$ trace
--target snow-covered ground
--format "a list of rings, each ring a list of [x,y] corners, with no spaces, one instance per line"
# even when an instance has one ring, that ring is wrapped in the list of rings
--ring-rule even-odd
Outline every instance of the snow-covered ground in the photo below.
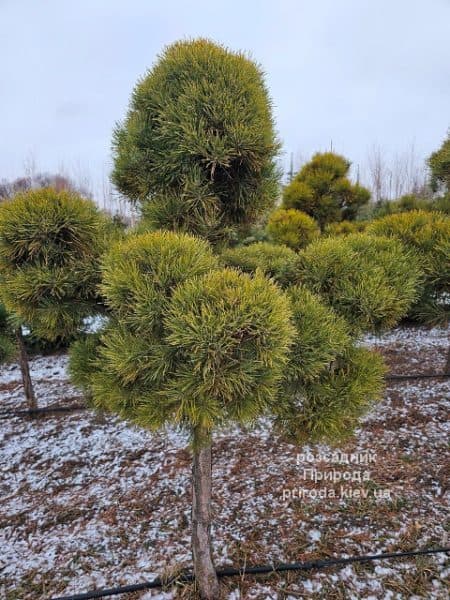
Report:
[[[448,459],[450,382],[447,378],[389,382],[383,400],[367,416],[353,438],[338,453],[323,445],[298,448],[277,438],[266,420],[250,431],[231,429],[217,434],[214,447],[214,541],[216,562],[218,566],[252,564],[416,549],[448,545],[445,522],[448,517]],[[0,598],[7,600],[34,600],[146,580],[190,566],[190,457],[185,436],[174,430],[151,435],[111,416],[86,411],[35,418],[0,416]],[[421,558],[360,564],[312,572],[267,577],[223,580],[224,597],[231,599],[392,599],[415,598],[440,599],[449,598],[445,582],[450,572],[445,554]],[[364,342],[381,350],[395,373],[436,372],[444,366],[449,332],[441,329],[398,329],[379,338],[367,337]],[[67,381],[65,355],[35,358],[31,367],[40,406],[79,403],[81,394]],[[0,413],[9,408],[25,408],[17,365],[0,368]],[[136,594],[132,598],[174,598],[175,591]],[[177,589],[178,597],[193,597],[189,586]],[[359,453],[359,461],[345,464],[345,455]]]

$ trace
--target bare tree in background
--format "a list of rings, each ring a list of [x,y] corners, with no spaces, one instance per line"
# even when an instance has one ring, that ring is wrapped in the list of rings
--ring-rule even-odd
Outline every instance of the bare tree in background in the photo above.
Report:
[[[33,153],[29,153],[25,160],[23,165],[24,175],[20,177],[10,180],[4,178],[0,180],[0,201],[13,197],[15,194],[32,189],[36,189],[48,187],[54,187],[57,191],[66,190],[70,190],[78,193],[87,198],[93,199],[91,179],[87,170],[82,168],[81,164],[76,165],[76,170],[71,173],[61,163],[56,173],[43,172],[38,170],[36,160]]]
[[[382,150],[380,146],[373,145],[368,154],[367,160],[369,176],[368,186],[372,191],[372,196],[375,202],[379,203],[382,199],[386,197],[386,189],[389,184],[389,175],[387,166],[384,158],[385,154]]]
[[[124,223],[129,226],[134,226],[137,222],[139,218],[139,210],[131,204],[114,186],[111,181],[109,174],[104,169],[102,180],[102,195],[100,205],[103,210]]]
[[[393,200],[407,194],[412,194],[420,196],[428,196],[428,172],[425,163],[418,155],[413,141],[408,150],[402,153],[397,153],[391,159],[380,145],[373,145],[369,151],[367,161],[366,183],[372,191],[374,201],[378,203],[384,200]]]
[[[57,191],[66,190],[76,191],[85,197],[91,198],[91,194],[86,190],[78,185],[72,180],[65,175],[45,173],[38,173],[32,177],[27,176],[17,178],[13,180],[4,179],[0,180],[0,201],[13,197],[17,193],[33,189],[49,187],[54,187]]]
[[[13,197],[18,193],[32,189],[37,189],[47,187],[54,187],[57,191],[66,190],[71,190],[85,197],[95,201],[99,207],[119,221],[129,226],[134,226],[139,219],[139,212],[111,183],[109,170],[105,164],[100,178],[94,179],[88,166],[80,160],[72,161],[70,168],[63,161],[59,164],[55,172],[46,172],[39,169],[34,153],[30,152],[23,162],[23,176],[12,179],[0,178],[0,202]]]

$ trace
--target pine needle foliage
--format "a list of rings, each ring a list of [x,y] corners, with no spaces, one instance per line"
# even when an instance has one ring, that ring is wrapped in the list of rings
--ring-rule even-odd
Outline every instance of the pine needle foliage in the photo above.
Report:
[[[321,239],[309,245],[299,256],[299,280],[309,289],[319,295],[352,325],[354,331],[377,331],[394,326],[407,314],[411,306],[420,295],[423,278],[420,262],[414,253],[407,250],[400,241],[386,237],[362,234],[350,235]]]
[[[431,174],[431,186],[434,191],[444,190],[445,191],[450,192],[450,129],[446,138],[439,149],[431,154],[427,161]]]
[[[289,288],[288,293],[293,313],[293,323],[296,331],[288,363],[285,369],[278,402],[274,412],[276,430],[284,437],[297,444],[324,441],[335,443],[351,435],[361,416],[381,395],[385,370],[382,358],[377,353],[357,347],[349,324],[320,298],[304,287],[299,285]]]
[[[442,198],[421,197],[415,194],[407,194],[395,200],[384,200],[377,203],[370,212],[370,216],[372,220],[379,219],[388,215],[412,211],[414,210],[429,211],[440,211],[445,212],[445,208],[442,204]]]
[[[290,323],[291,313],[288,298],[260,272],[253,277],[227,269],[209,274],[198,281],[189,280],[175,292],[165,322],[169,332],[167,342],[179,352],[180,365],[167,390],[167,399],[184,399],[185,406],[179,406],[180,416],[186,411],[187,422],[210,430],[213,426],[226,421],[250,422],[273,406],[277,396],[277,387],[288,359],[289,346],[293,336],[293,329]]]
[[[342,156],[331,152],[315,154],[309,163],[305,164],[290,183],[283,190],[283,208],[289,209],[294,208],[305,212],[316,220],[322,229],[328,223],[355,219],[360,208],[368,203],[370,196],[370,191],[358,184],[353,184],[348,177],[351,163]]]
[[[328,237],[332,236],[347,235],[354,233],[364,232],[366,230],[368,223],[367,221],[352,221],[344,220],[339,222],[328,223],[324,228],[323,235]]]
[[[298,268],[298,257],[296,253],[286,246],[273,244],[266,242],[261,242],[245,246],[240,246],[226,250],[222,253],[220,258],[225,265],[230,267],[239,268],[242,272],[253,273],[258,269],[278,283],[281,287],[286,287],[294,283],[298,276],[297,272]]]
[[[121,323],[138,333],[158,336],[162,329],[163,318],[168,309],[168,303],[174,289],[188,278],[201,276],[218,267],[219,263],[207,241],[185,234],[168,231],[155,231],[131,236],[113,245],[104,258],[102,268],[102,281],[101,290],[111,311]]]
[[[14,338],[14,332],[9,319],[8,314],[4,306],[0,303],[0,365],[12,359],[16,355],[17,350]]]
[[[97,339],[79,341],[71,351],[71,371],[75,380],[91,393],[95,405],[115,412],[148,428],[159,428],[168,423],[179,425],[191,432],[198,428],[208,432],[225,421],[248,422],[273,405],[286,362],[293,332],[289,302],[281,290],[261,273],[253,277],[230,269],[221,269],[207,242],[184,234],[161,231],[136,236],[117,244],[105,259],[103,291],[114,315]]]
[[[380,398],[386,369],[381,356],[370,350],[352,345],[346,348],[332,363],[322,370],[319,376],[304,385],[295,392],[286,394],[284,401],[279,403],[274,427],[284,436],[296,444],[316,442],[325,440],[334,443],[344,440],[351,435],[360,418],[374,402]]]
[[[230,231],[253,222],[273,205],[278,192],[279,173],[274,160],[280,148],[275,135],[270,101],[261,68],[245,54],[234,52],[207,39],[176,42],[166,48],[153,67],[135,86],[126,119],[116,127],[113,142],[114,164],[113,179],[118,189],[132,201],[142,206],[144,217],[150,227],[189,232],[214,241],[230,235]]]
[[[302,286],[297,285],[289,288],[288,293],[293,314],[293,323],[296,334],[292,345],[288,364],[284,374],[284,393],[294,393],[316,379],[326,367],[330,365],[344,350],[350,347],[353,342],[347,322],[341,317],[318,296]]]
[[[405,213],[390,215],[375,221],[368,228],[368,233],[375,235],[381,235],[400,240],[407,248],[417,256],[425,275],[424,283],[421,295],[413,305],[409,313],[410,317],[419,321],[431,324],[445,324],[450,319],[450,217],[438,212],[417,210]]]
[[[320,235],[320,230],[318,225],[314,219],[304,212],[294,209],[285,209],[281,208],[274,211],[269,218],[266,229],[271,239],[274,243],[283,244],[295,251],[297,251],[305,247]]]
[[[87,399],[91,400],[92,377],[98,367],[98,352],[100,344],[101,334],[98,332],[93,333],[91,332],[78,338],[70,345],[69,352],[69,361],[68,370],[72,382],[83,391]]]
[[[97,286],[100,280],[99,258],[105,247],[105,227],[106,219],[91,202],[70,191],[57,191],[51,188],[44,188],[24,192],[3,203],[0,208],[0,269],[2,273],[1,296],[6,308],[17,322],[29,325],[36,337],[51,341],[70,339],[80,327],[84,318],[95,312],[98,299]]]

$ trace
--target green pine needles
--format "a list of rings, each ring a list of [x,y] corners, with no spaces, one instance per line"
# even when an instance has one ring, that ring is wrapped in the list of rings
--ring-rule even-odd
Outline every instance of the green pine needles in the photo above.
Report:
[[[270,216],[267,225],[266,230],[271,239],[274,243],[283,244],[296,251],[300,250],[319,237],[320,233],[319,227],[314,219],[304,212],[294,209],[287,209],[281,208],[274,211]]]
[[[14,331],[11,325],[9,317],[8,319],[8,314],[4,306],[0,303],[0,365],[10,360],[17,354],[17,350],[15,340]]]
[[[320,297],[312,293],[304,287],[299,285],[290,287],[288,291],[296,334],[291,349],[289,362],[284,372],[283,385],[283,395],[295,394],[316,379],[335,361],[336,357],[351,346],[353,342],[347,322],[330,307],[325,304]]]
[[[120,191],[134,202],[142,206],[144,217],[149,227],[185,231],[216,241],[227,237],[233,229],[245,227],[273,206],[278,190],[279,173],[274,160],[280,147],[275,135],[270,103],[261,68],[242,53],[236,53],[205,39],[178,42],[166,48],[154,66],[134,88],[127,117],[116,129],[113,142],[114,162],[113,180]]]
[[[115,245],[104,261],[102,288],[114,316],[101,334],[97,346],[95,337],[77,342],[72,350],[71,370],[75,380],[91,391],[95,405],[115,411],[147,427],[157,428],[169,423],[181,425],[191,432],[197,427],[208,431],[227,421],[246,422],[265,412],[273,404],[287,361],[293,330],[290,320],[291,311],[288,299],[276,285],[260,274],[253,277],[228,269],[220,269],[217,260],[206,242],[188,235],[160,231],[132,237]]]
[[[286,287],[296,282],[298,275],[298,257],[296,253],[286,246],[273,244],[266,242],[260,242],[244,246],[240,246],[223,251],[221,255],[221,259],[226,266],[238,268],[243,272],[252,273],[259,269],[267,276],[273,279],[282,287]]]
[[[357,346],[353,343],[340,348],[336,353],[334,360],[321,371],[319,375],[294,391],[290,391],[279,404],[275,419],[275,426],[280,434],[298,444],[316,442],[325,440],[335,443],[346,439],[352,434],[359,420],[375,400],[379,399],[383,387],[386,370],[382,357],[374,352]]]
[[[450,217],[439,212],[416,210],[408,212],[389,215],[375,221],[368,226],[368,232],[374,235],[383,235],[400,241],[408,249],[410,254],[414,254],[424,273],[424,283],[416,300],[408,313],[410,317],[420,322],[436,325],[448,323],[450,316]]]
[[[278,191],[278,173],[275,161],[278,150],[270,104],[261,69],[249,58],[204,39],[179,42],[165,49],[158,61],[134,89],[126,119],[116,129],[113,142],[114,162],[113,180],[120,191],[141,208],[143,219],[139,229],[113,244],[102,260],[100,292],[109,311],[103,329],[76,342],[71,351],[70,369],[74,382],[85,389],[94,404],[152,430],[171,425],[187,430],[192,442],[193,464],[192,548],[196,581],[202,598],[214,600],[221,595],[210,548],[212,443],[215,428],[231,423],[252,423],[263,414],[271,417],[279,431],[298,442],[341,439],[350,434],[369,404],[381,395],[384,371],[382,359],[375,353],[359,347],[356,338],[361,332],[395,325],[418,295],[422,279],[421,262],[396,239],[358,234],[323,239],[318,229],[330,221],[354,220],[359,207],[368,202],[369,192],[348,180],[349,161],[331,153],[316,155],[285,190],[283,208],[273,213],[266,232],[280,246],[265,242],[229,249],[231,240],[244,239],[273,207]],[[82,263],[84,234],[74,241],[74,269]],[[47,263],[39,257],[38,270]]]
[[[431,154],[427,161],[431,176],[431,181],[430,181],[433,191],[437,191],[441,190],[450,194],[450,130],[449,130],[445,139],[439,149]]]
[[[92,315],[98,298],[97,286],[100,280],[99,257],[105,246],[104,230],[106,219],[99,212],[93,203],[72,192],[45,188],[37,190],[32,190],[16,195],[12,200],[2,203],[0,210],[0,250],[1,296],[7,310],[18,324],[24,323],[28,325],[35,336],[51,341],[69,339],[76,333],[85,317]]]
[[[420,294],[423,277],[423,273],[420,262],[415,254],[407,249],[400,241],[392,238],[361,233],[344,236],[324,238],[310,244],[299,256],[299,281],[312,291],[318,294],[351,324],[355,331],[376,331],[395,326],[408,312],[412,304]]]
[[[348,177],[351,164],[346,158],[331,152],[315,154],[311,160],[303,166],[290,183],[283,190],[283,208],[303,211],[318,221],[322,229],[327,223],[355,219],[360,208],[367,204],[370,198],[370,191],[358,184],[353,184]]]

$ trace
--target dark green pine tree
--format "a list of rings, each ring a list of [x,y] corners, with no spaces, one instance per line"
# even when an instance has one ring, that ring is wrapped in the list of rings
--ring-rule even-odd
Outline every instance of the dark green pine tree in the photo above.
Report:
[[[311,160],[303,166],[290,183],[283,189],[283,208],[303,211],[315,219],[322,229],[327,223],[345,220],[354,220],[360,208],[369,202],[370,196],[370,191],[358,184],[353,184],[348,177],[351,164],[348,160],[337,154],[330,152],[315,154]]]
[[[450,193],[450,129],[446,138],[439,149],[431,154],[427,161],[431,176],[430,181],[433,192],[442,191]]]

